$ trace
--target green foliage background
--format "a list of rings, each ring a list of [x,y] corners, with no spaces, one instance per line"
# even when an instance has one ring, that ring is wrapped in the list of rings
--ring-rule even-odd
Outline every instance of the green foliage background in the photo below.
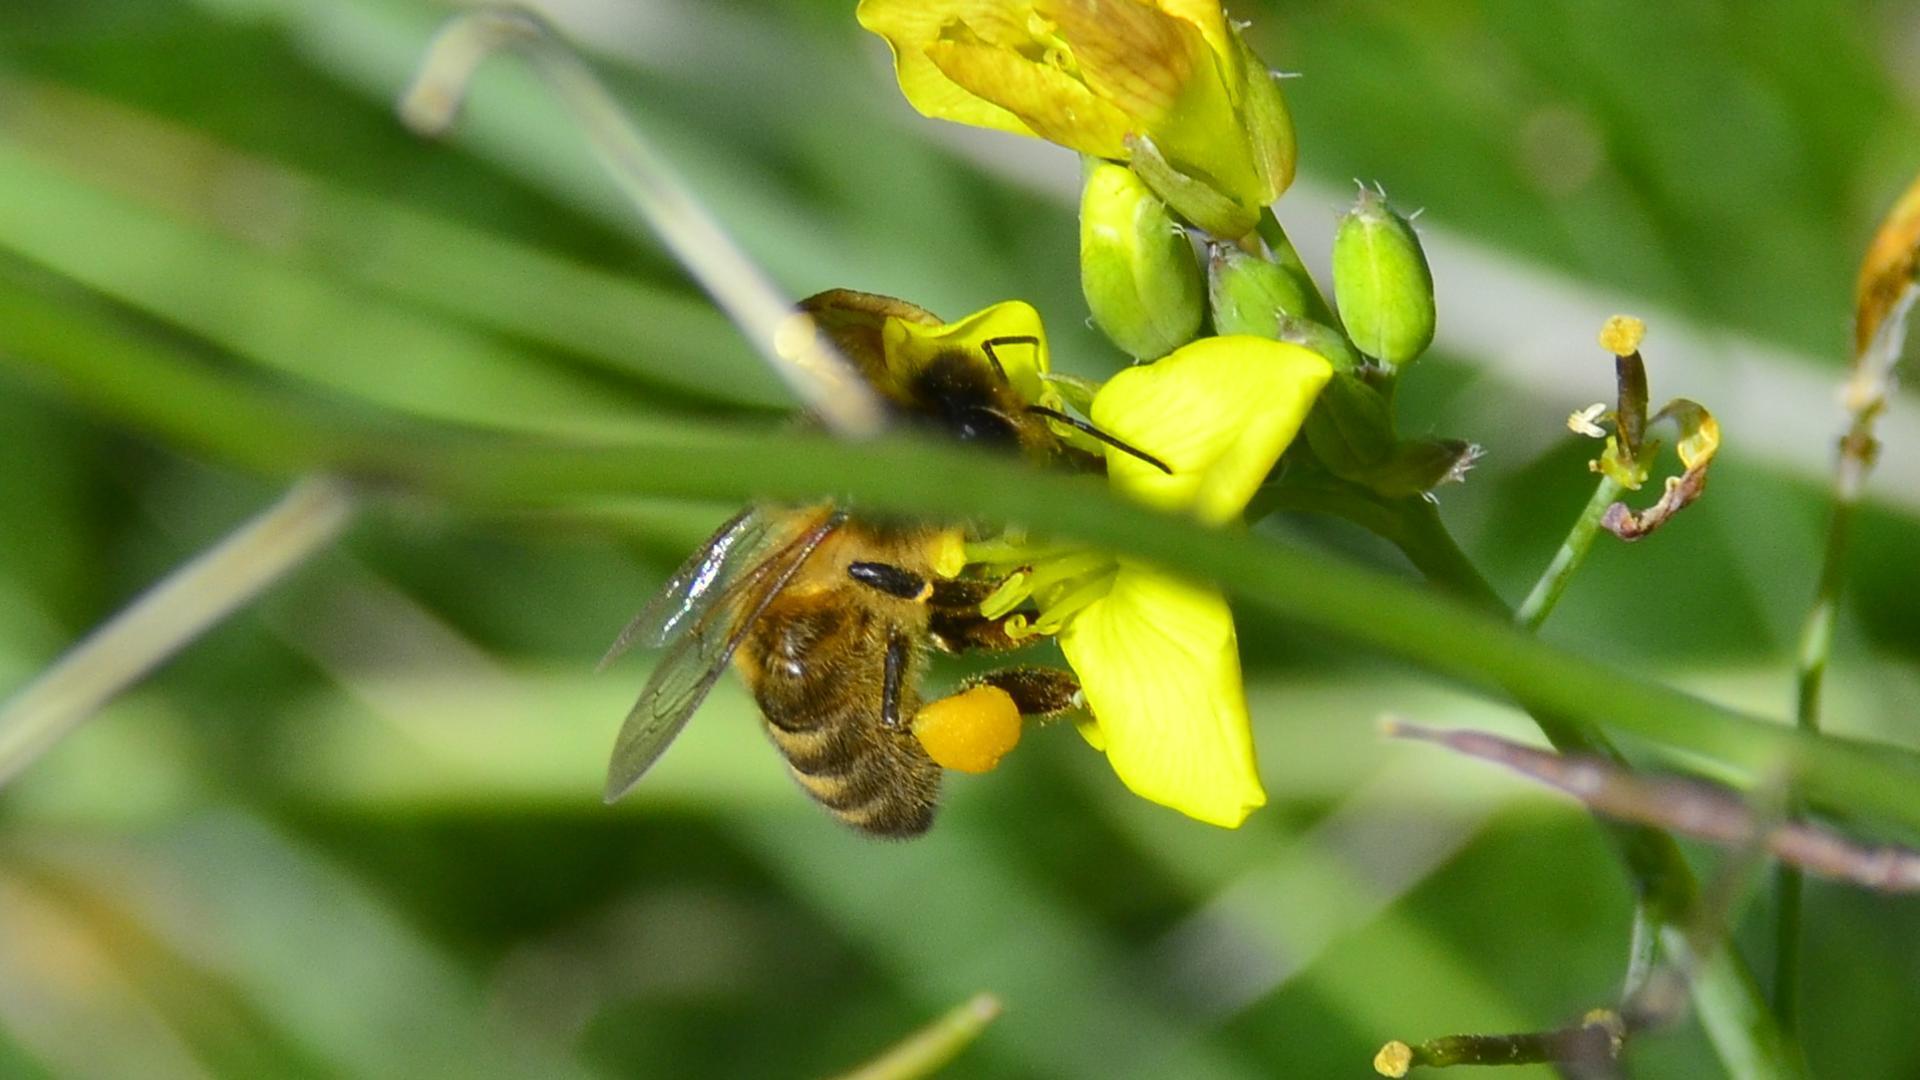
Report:
[[[1039,731],[995,775],[954,781],[940,829],[914,845],[876,845],[843,832],[792,790],[737,688],[725,684],[656,774],[615,811],[597,799],[603,756],[641,674],[591,665],[634,607],[727,506],[605,501],[507,515],[403,498],[0,791],[0,1076],[820,1076],[848,1067],[978,988],[1000,993],[1009,1012],[950,1074],[1001,1077],[1363,1076],[1384,1039],[1555,1026],[1616,995],[1632,897],[1588,820],[1490,770],[1377,739],[1381,712],[1522,733],[1525,720],[1392,664],[1250,612],[1241,630],[1271,806],[1229,834],[1134,801],[1071,733]],[[566,124],[510,69],[491,78],[454,146],[420,144],[392,121],[390,97],[444,9],[420,0],[12,0],[0,9],[0,299],[142,341],[354,416],[420,415],[524,432],[606,435],[766,414],[782,400],[773,380],[622,209]],[[1442,227],[1604,289],[1790,350],[1837,384],[1858,249],[1920,158],[1920,8],[1895,2],[1299,2],[1232,5],[1289,83],[1312,190],[1373,178]],[[1016,295],[1042,308],[1064,366],[1099,375],[1121,361],[1080,323],[1071,204],[1025,170],[1031,145],[965,142],[908,112],[846,2],[575,3],[612,29],[591,39],[610,81],[717,213],[796,296],[837,284],[900,295],[952,316]],[[284,480],[134,430],[0,332],[0,692],[18,685],[145,585],[275,497]],[[1603,544],[1547,630],[1552,639],[1774,717],[1787,711],[1792,639],[1812,588],[1824,508],[1818,460],[1795,472],[1753,457],[1740,403],[1712,401],[1729,438],[1707,499],[1646,544]],[[1564,398],[1520,392],[1468,356],[1429,357],[1402,392],[1414,429],[1475,438],[1490,455],[1443,510],[1506,596],[1523,591],[1586,496],[1588,447],[1560,434],[1560,418],[1607,386],[1584,326],[1565,327],[1539,362],[1568,366]],[[1816,1075],[1895,1078],[1920,1072],[1920,931],[1911,901],[1811,885],[1806,1040]],[[1907,491],[1866,515],[1839,643],[1831,727],[1911,744],[1920,696],[1920,506]],[[1713,1076],[1717,1064],[1689,1025],[1635,1049],[1637,1076]],[[1389,551],[1321,521],[1271,526],[1404,573]],[[1695,389],[1661,377],[1659,324],[1649,345],[1656,400]],[[1839,426],[1827,401],[1806,401],[1807,424]],[[1764,969],[1758,919],[1741,940]]]

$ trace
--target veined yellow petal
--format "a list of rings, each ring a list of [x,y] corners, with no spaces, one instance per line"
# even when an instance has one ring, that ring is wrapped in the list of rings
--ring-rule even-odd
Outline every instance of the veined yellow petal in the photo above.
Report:
[[[1050,369],[1044,326],[1036,309],[1022,301],[1008,301],[994,305],[952,323],[930,325],[889,318],[882,332],[887,364],[897,375],[917,371],[938,354],[959,348],[978,358],[981,364],[989,363],[982,345],[996,339],[1016,339],[995,344],[994,353],[1014,388],[1028,401],[1038,403],[1054,396],[1040,377]]]
[[[1233,828],[1267,800],[1257,773],[1231,614],[1223,598],[1215,592],[1137,565],[1122,565],[1107,595],[1084,608],[1059,635],[1060,645],[1079,678],[1108,758],[1121,780],[1137,794],[1212,824]]]
[[[1228,59],[1236,54],[1226,14],[1218,0],[1153,0],[1161,11],[1190,23],[1198,29],[1216,56]]]
[[[925,55],[944,77],[974,96],[991,102],[1015,116],[1031,134],[1058,144],[1102,158],[1125,157],[1124,139],[1132,128],[1128,115],[1094,94],[1085,84],[1062,69],[1006,48],[944,40],[927,48]]]
[[[1035,9],[1043,17],[1052,21],[1068,45],[1088,88],[1146,129],[1170,112],[1197,69],[1196,58],[1204,58],[1209,51],[1195,26],[1165,13],[1144,0],[1036,0]]]
[[[1036,133],[1007,109],[962,87],[944,74],[927,53],[930,48],[941,41],[981,42],[994,47],[1014,49],[1031,39],[1026,25],[1032,12],[1030,4],[993,0],[862,0],[855,13],[862,26],[886,39],[894,56],[896,75],[905,97],[920,113],[932,117],[1031,136]]]
[[[1206,521],[1226,522],[1240,513],[1296,434],[1333,370],[1327,360],[1300,346],[1252,336],[1225,336],[1194,341],[1156,363],[1127,369],[1110,379],[1095,397],[1091,415],[1094,425],[1165,462],[1173,471],[1170,476],[1130,455],[1108,450],[1108,475],[1115,488],[1158,508],[1185,509]]]

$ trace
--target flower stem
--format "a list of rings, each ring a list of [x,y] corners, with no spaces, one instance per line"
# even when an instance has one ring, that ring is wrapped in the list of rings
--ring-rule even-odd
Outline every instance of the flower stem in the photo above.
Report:
[[[1840,440],[1834,471],[1832,507],[1815,597],[1803,627],[1797,663],[1795,717],[1798,730],[1816,735],[1820,728],[1821,695],[1834,637],[1836,617],[1857,505],[1878,449],[1873,427],[1892,390],[1893,371],[1901,356],[1907,319],[1920,298],[1920,281],[1903,288],[1855,362],[1845,396],[1852,415],[1848,430]],[[1782,1030],[1792,1033],[1797,1025],[1804,881],[1800,870],[1783,864],[1776,872],[1775,967],[1773,1013]]]
[[[1397,1041],[1388,1043],[1375,1057],[1375,1069],[1380,1075],[1392,1078],[1405,1077],[1412,1067],[1439,1068],[1458,1065],[1492,1066],[1555,1063],[1593,1067],[1606,1065],[1617,1060],[1625,1035],[1620,1016],[1605,1010],[1596,1010],[1578,1027],[1539,1032],[1495,1035],[1452,1035],[1412,1045]]]
[[[1758,985],[1744,961],[1729,947],[1701,956],[1688,986],[1709,1038],[1723,1062],[1741,1076],[1795,1076],[1801,1072],[1769,1018]],[[1629,980],[1648,968],[1656,940],[1671,951],[1685,940],[1679,929],[1699,903],[1699,883],[1671,835],[1652,827],[1606,822],[1601,825],[1622,860],[1636,892],[1636,931],[1630,951]],[[1399,503],[1399,529],[1381,535],[1400,546],[1410,561],[1425,574],[1443,573],[1433,582],[1454,592],[1499,604],[1498,597],[1449,534],[1432,503],[1417,499]],[[1513,623],[1531,633],[1544,621],[1593,542],[1601,514],[1620,489],[1605,476],[1522,611],[1532,610],[1532,622],[1512,614]],[[1562,753],[1585,753],[1621,763],[1622,754],[1596,725],[1535,707],[1521,699],[1550,743]]]
[[[1546,569],[1531,590],[1514,616],[1516,624],[1530,632],[1536,632],[1551,613],[1573,576],[1585,560],[1598,533],[1603,513],[1620,496],[1623,486],[1612,477],[1602,474],[1588,502],[1577,518]]]

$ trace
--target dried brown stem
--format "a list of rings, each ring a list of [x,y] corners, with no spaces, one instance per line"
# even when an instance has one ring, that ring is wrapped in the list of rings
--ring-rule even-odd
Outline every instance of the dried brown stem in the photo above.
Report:
[[[1463,754],[1503,765],[1530,778],[1574,796],[1596,813],[1620,820],[1653,826],[1727,847],[1754,847],[1807,872],[1881,891],[1898,892],[1920,891],[1920,852],[1898,845],[1865,845],[1821,826],[1797,819],[1768,824],[1745,797],[1730,789],[1693,778],[1642,776],[1600,758],[1550,753],[1478,731],[1436,729],[1389,721],[1388,734],[1434,743]]]

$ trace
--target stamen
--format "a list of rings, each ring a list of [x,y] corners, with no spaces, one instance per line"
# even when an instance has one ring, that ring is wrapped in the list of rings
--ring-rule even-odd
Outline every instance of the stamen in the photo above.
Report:
[[[1087,575],[1076,582],[1074,587],[1046,606],[1035,625],[1035,632],[1046,635],[1055,634],[1082,609],[1110,592],[1115,575],[1108,572]]]
[[[1032,591],[1029,582],[1032,575],[1030,570],[1018,570],[1008,575],[980,604],[981,615],[988,619],[998,619],[1012,611],[1026,601]]]
[[[1036,563],[1029,577],[1027,592],[1035,596],[1042,608],[1050,606],[1045,594],[1060,591],[1059,586],[1088,574],[1104,572],[1114,564],[1114,558],[1107,553],[1083,549],[1074,553]]]

